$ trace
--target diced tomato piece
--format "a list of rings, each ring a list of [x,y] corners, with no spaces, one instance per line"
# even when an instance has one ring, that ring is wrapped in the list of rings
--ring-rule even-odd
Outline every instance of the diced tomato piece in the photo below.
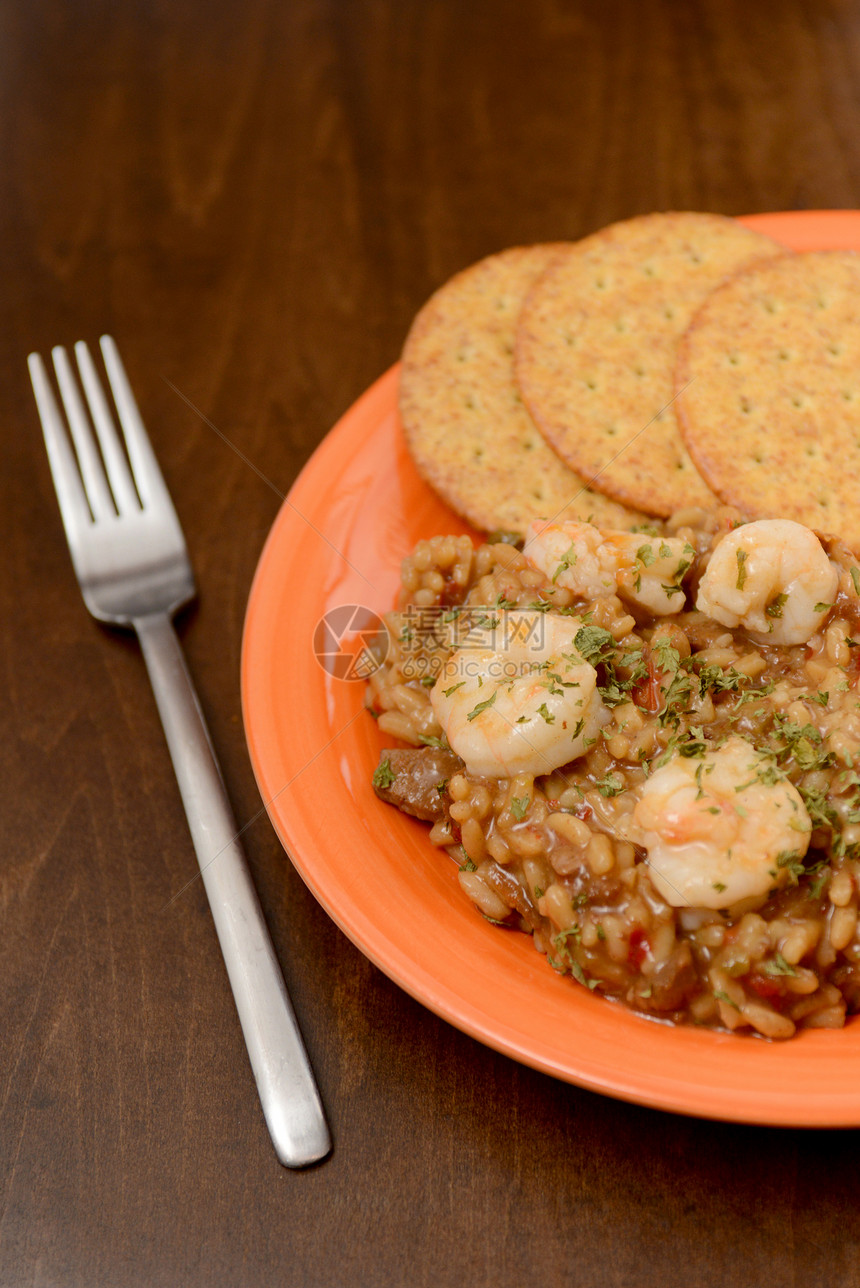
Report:
[[[637,684],[631,691],[631,699],[640,709],[655,713],[660,710],[663,700],[663,687],[666,676],[666,672],[656,663],[653,654],[649,653],[647,660],[648,676]]]
[[[753,974],[748,977],[748,981],[753,990],[760,996],[766,1000],[770,1000],[781,995],[783,990],[780,982],[778,978]]]
[[[592,817],[593,813],[593,808],[585,802],[581,802],[573,811],[574,815],[581,820],[586,821]]]
[[[640,928],[635,928],[631,933],[629,940],[628,953],[628,961],[632,969],[639,970],[649,951],[649,944],[644,931]]]

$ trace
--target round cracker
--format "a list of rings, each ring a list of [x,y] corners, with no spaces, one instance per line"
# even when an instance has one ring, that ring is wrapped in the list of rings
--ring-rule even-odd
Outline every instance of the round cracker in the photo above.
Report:
[[[698,311],[679,349],[677,402],[684,438],[697,466],[717,494],[753,517],[777,514],[837,535],[855,550],[860,550],[860,512],[857,501],[857,480],[860,475],[860,257],[851,251],[820,251],[787,255],[750,267],[716,290]]]
[[[420,474],[457,513],[481,530],[506,529],[523,533],[534,518],[590,519],[609,527],[628,528],[644,518],[594,492],[549,449],[524,408],[514,376],[513,355],[516,320],[527,291],[566,244],[556,243],[512,248],[490,256],[459,273],[438,289],[415,318],[404,347],[400,388],[400,412],[409,448]]]
[[[697,307],[722,280],[753,260],[784,253],[784,247],[722,215],[681,212],[652,214],[617,223],[563,250],[535,285],[522,310],[517,336],[516,372],[526,405],[546,440],[570,466],[591,481],[592,486],[623,503],[664,516],[691,505],[714,506],[716,499],[695,469],[681,439],[673,403],[676,347]]]

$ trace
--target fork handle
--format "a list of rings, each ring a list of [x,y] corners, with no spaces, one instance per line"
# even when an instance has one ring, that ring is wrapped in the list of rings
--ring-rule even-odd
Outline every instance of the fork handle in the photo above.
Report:
[[[294,1013],[251,878],[209,735],[172,621],[167,614],[154,614],[134,619],[173,762],[212,914],[238,1012],[268,1129],[280,1161],[288,1167],[301,1167],[325,1157],[332,1146],[321,1102]]]

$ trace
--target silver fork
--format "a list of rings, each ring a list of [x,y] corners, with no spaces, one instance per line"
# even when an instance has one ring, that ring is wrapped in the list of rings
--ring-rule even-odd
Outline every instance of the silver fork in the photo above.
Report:
[[[153,452],[116,346],[110,336],[103,336],[100,344],[126,447],[124,452],[103,388],[85,342],[74,347],[88,412],[64,348],[51,350],[68,425],[63,423],[42,358],[33,352],[28,362],[58,500],[76,574],[88,609],[99,621],[133,629],[138,635],[163,724],[270,1135],[281,1163],[298,1168],[326,1156],[331,1144],[319,1094],[241,846],[213,748],[172,622],[173,613],[195,596],[193,575],[180,525]]]

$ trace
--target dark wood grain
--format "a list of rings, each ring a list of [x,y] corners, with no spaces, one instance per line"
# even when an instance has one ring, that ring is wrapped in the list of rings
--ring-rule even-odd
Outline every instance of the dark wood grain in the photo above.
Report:
[[[578,236],[614,219],[663,207],[744,211],[860,205],[860,5],[854,0],[664,0],[431,0],[34,0],[0,5],[0,420],[0,649],[4,695],[0,982],[0,1285],[141,1285],[494,1285],[855,1285],[860,1279],[856,1135],[728,1127],[650,1112],[559,1084],[483,1048],[422,1009],[370,965],[330,922],[297,878],[262,814],[240,722],[238,671],[243,612],[258,555],[283,493],[334,420],[396,356],[413,312],[447,275],[484,254],[514,243]],[[200,884],[154,706],[136,647],[88,619],[73,581],[26,378],[25,353],[106,330],[117,336],[187,533],[202,594],[182,633],[240,821],[265,910],[306,1033],[337,1143],[331,1160],[303,1174],[282,1170],[269,1145]]]

